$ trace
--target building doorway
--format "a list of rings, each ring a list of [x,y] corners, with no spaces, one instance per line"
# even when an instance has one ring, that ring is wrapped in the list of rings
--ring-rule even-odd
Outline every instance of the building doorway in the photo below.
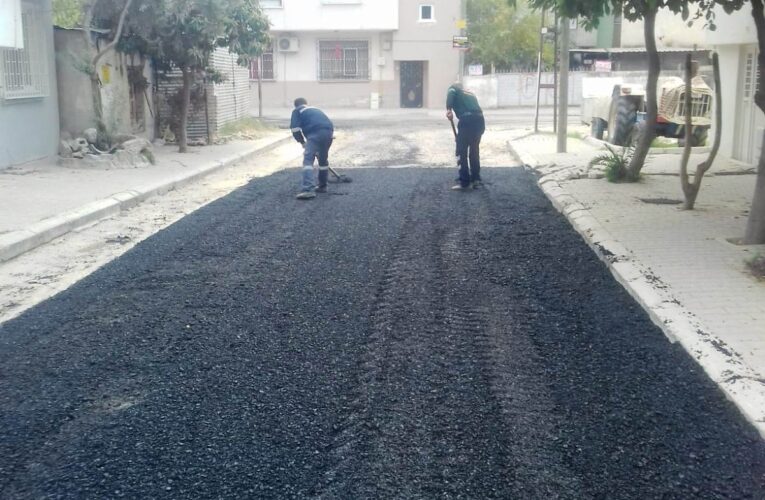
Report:
[[[424,69],[424,61],[400,61],[400,84],[401,108],[423,108]]]

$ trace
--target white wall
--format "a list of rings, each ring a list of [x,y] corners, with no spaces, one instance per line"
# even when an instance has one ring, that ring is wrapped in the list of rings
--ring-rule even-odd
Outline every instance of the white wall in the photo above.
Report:
[[[21,13],[21,7],[20,0],[0,0],[0,47],[17,48],[23,48],[23,35]]]
[[[283,0],[283,7],[279,8],[264,7],[263,10],[271,22],[273,31],[323,31],[346,30],[368,31],[375,30],[393,30],[398,29],[398,0],[367,0],[354,3],[333,4],[326,0]]]
[[[721,77],[722,105],[722,130],[720,152],[722,156],[730,158],[735,156],[736,134],[737,97],[739,92],[740,48],[737,44],[717,47],[719,57]]]
[[[695,46],[704,46],[706,39],[702,21],[695,22],[692,27],[688,27],[681,15],[673,13],[667,9],[663,9],[657,14],[655,33],[658,48],[669,47],[676,47],[691,48]],[[645,41],[642,21],[632,22],[623,19],[622,27],[621,42],[622,47],[645,47]]]
[[[33,160],[54,156],[57,151],[59,132],[58,103],[50,0],[39,0],[33,5],[42,13],[44,26],[49,26],[43,32],[45,37],[44,44],[47,67],[47,95],[35,98],[11,100],[0,100],[0,169],[12,165],[19,164]]]
[[[748,1],[742,9],[731,14],[727,14],[720,8],[716,8],[716,31],[706,31],[706,44],[711,45],[748,44],[757,43],[757,37],[756,30],[751,13],[751,8]]]
[[[275,77],[276,81],[287,81],[296,82],[317,81],[318,71],[318,44],[320,40],[364,40],[369,42],[369,58],[370,80],[374,81],[381,80],[394,80],[393,61],[391,51],[382,49],[381,40],[381,34],[376,32],[335,33],[317,32],[311,33],[300,33],[296,36],[299,40],[300,48],[298,52],[282,52],[276,51],[274,55]],[[378,57],[385,57],[385,66],[378,66],[377,61]]]

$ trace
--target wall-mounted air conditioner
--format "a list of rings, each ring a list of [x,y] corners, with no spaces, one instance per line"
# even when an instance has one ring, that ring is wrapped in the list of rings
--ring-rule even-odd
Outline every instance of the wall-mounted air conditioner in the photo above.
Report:
[[[278,50],[281,52],[297,52],[299,49],[299,39],[295,37],[283,37],[278,39]]]

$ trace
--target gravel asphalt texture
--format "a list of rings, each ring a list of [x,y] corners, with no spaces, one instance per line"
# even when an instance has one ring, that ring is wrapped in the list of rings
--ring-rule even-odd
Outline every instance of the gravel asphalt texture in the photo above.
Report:
[[[671,345],[536,187],[534,179],[520,168],[485,169],[486,188],[470,192],[449,192],[454,169],[353,169],[353,184],[331,185],[329,193],[309,202],[295,201],[296,169],[259,179],[170,226],[64,292],[0,326],[0,498],[501,498],[534,499],[765,498],[765,444],[679,345]]]

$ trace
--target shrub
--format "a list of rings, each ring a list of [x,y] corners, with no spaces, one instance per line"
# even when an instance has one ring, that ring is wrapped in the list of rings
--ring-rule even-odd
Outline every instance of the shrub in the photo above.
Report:
[[[630,179],[628,167],[635,152],[635,143],[625,147],[618,151],[608,145],[604,145],[608,151],[595,156],[589,163],[590,166],[603,166],[606,179],[610,182],[632,181],[635,179]]]

